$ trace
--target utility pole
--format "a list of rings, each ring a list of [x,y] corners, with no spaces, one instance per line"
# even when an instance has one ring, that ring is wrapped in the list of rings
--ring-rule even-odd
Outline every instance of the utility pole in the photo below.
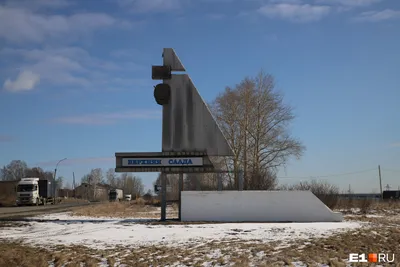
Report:
[[[75,176],[73,171],[73,186],[72,184],[73,188],[73,197],[76,198],[75,183]]]
[[[73,185],[73,190],[75,190],[75,176],[73,171],[73,183],[72,187]]]
[[[67,160],[67,158],[66,158],[59,160],[57,164],[56,165],[54,172],[53,183],[53,193],[55,198],[56,192],[57,194],[56,181],[57,177],[56,176],[57,172],[57,168],[60,163],[65,160]]]
[[[380,187],[381,199],[383,199],[382,183],[381,174],[381,170],[380,165],[378,165],[379,177]]]

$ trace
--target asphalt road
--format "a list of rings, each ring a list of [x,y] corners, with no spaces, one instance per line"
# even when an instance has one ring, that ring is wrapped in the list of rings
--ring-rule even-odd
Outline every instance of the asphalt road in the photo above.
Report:
[[[0,220],[11,219],[9,218],[25,217],[34,216],[42,214],[50,213],[59,212],[69,211],[76,207],[86,206],[91,205],[98,204],[96,203],[60,203],[60,204],[41,206],[32,206],[10,207],[0,207]]]

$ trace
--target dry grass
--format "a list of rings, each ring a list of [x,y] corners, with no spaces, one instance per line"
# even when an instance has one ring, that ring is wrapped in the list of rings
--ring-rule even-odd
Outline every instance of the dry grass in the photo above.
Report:
[[[150,212],[156,210],[154,207],[143,205],[139,205],[133,202],[108,202],[104,203],[85,207],[80,207],[73,210],[73,215],[78,216],[102,217],[120,217],[122,218],[133,217],[139,213],[143,213]]]
[[[0,260],[0,266],[10,266],[29,267],[33,266],[38,267],[49,267],[49,262],[53,262],[55,267],[67,266],[76,267],[81,266],[82,262],[87,267],[95,267],[99,266],[100,258],[96,257],[96,253],[85,247],[78,246],[70,247],[56,247],[51,249],[47,249],[38,247],[33,247],[25,245],[20,242],[2,242],[0,244],[0,251],[1,255]]]
[[[338,209],[345,213],[354,213],[354,209],[358,209],[358,213],[362,214],[377,213],[386,213],[393,214],[400,213],[400,201],[386,201],[366,199],[341,199],[338,204],[337,209]]]
[[[88,200],[73,198],[60,198],[60,203],[86,203],[90,202]]]
[[[146,204],[145,200],[142,198],[136,198],[138,199],[134,200],[134,203],[138,205],[142,205],[142,206]]]
[[[10,196],[4,196],[6,197],[1,196],[0,199],[0,207],[11,207],[16,205],[16,197],[14,196],[8,195]]]

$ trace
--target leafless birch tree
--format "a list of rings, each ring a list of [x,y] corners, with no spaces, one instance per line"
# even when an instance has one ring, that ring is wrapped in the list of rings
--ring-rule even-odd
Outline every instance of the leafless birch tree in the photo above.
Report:
[[[228,87],[210,105],[214,115],[235,153],[235,157],[226,161],[226,164],[234,170],[233,174],[228,176],[228,184],[237,189],[238,171],[242,169],[244,177],[244,189],[250,190],[261,189],[273,189],[276,185],[276,173],[279,167],[284,166],[291,157],[300,158],[305,148],[298,140],[291,136],[289,127],[294,118],[292,108],[284,103],[282,94],[276,91],[273,77],[261,71],[256,77],[246,78],[234,87]]]

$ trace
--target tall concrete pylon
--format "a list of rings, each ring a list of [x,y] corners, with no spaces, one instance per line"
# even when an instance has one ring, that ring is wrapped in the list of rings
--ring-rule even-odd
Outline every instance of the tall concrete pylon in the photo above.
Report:
[[[170,102],[163,107],[162,144],[162,152],[201,151],[206,151],[208,156],[234,156],[233,151],[217,123],[211,114],[211,112],[199,93],[188,74],[172,74],[171,78],[163,81],[164,84],[168,84],[171,89]],[[164,66],[170,66],[172,71],[186,71],[184,66],[172,48],[164,48],[163,53],[163,62]]]

